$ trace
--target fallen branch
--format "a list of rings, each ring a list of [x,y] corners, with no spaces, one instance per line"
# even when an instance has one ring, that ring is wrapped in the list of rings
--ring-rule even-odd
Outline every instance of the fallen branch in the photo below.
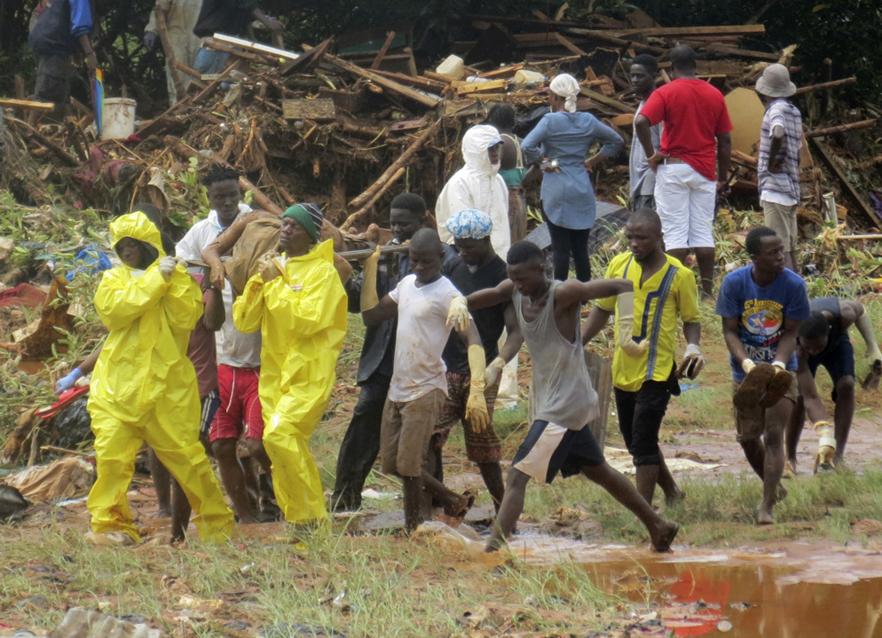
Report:
[[[868,128],[872,127],[877,123],[877,118],[868,119],[844,124],[835,126],[811,130],[807,132],[807,136],[811,138],[817,138],[853,130]]]
[[[382,183],[381,187],[377,189],[368,201],[360,209],[349,215],[340,228],[343,232],[348,230],[366,216],[372,209],[377,200],[395,183],[405,174],[406,167],[401,166],[387,179]]]
[[[800,95],[820,90],[824,90],[843,86],[855,84],[857,81],[856,77],[852,76],[851,77],[810,85],[808,85],[797,88],[795,95]]]
[[[404,151],[383,173],[377,180],[362,193],[349,202],[349,208],[359,209],[374,198],[376,192],[384,188],[385,183],[401,168],[406,167],[411,159],[429,139],[433,137],[441,122],[440,118],[424,129]],[[347,228],[348,219],[340,228]]]
[[[17,118],[6,116],[6,120],[24,128],[36,141],[57,156],[61,161],[70,166],[75,167],[80,165],[80,162],[70,153],[38,131],[35,127],[24,121]]]

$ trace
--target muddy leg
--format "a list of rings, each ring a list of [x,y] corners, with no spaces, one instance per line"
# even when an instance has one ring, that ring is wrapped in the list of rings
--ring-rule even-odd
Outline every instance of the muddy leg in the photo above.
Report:
[[[171,531],[172,542],[179,542],[185,539],[191,513],[191,507],[187,498],[179,484],[176,480],[171,479],[171,488],[173,512],[172,516]]]
[[[765,457],[765,447],[763,441],[759,438],[755,439],[741,441],[740,444],[750,465],[757,475],[762,479],[764,478]]]
[[[836,442],[834,461],[837,465],[843,457],[855,409],[855,381],[853,376],[843,376],[836,382],[836,398],[834,412],[834,434]]]
[[[172,514],[171,501],[171,476],[167,469],[161,464],[152,448],[148,448],[148,463],[153,482],[158,504],[157,517],[170,517]]]
[[[424,470],[422,476],[422,482],[424,490],[428,493],[444,507],[445,514],[456,517],[464,516],[474,501],[474,497],[466,494],[458,494],[447,487],[433,476],[428,471]]]
[[[217,460],[223,485],[230,498],[236,515],[240,523],[252,523],[257,522],[246,486],[246,479],[245,474],[237,454],[237,441],[233,439],[220,439],[213,442],[212,447]]]
[[[715,257],[715,247],[702,247],[694,249],[697,264],[699,271],[703,298],[713,298],[714,271]]]
[[[792,411],[791,416],[787,423],[785,433],[785,449],[786,459],[795,473],[797,466],[797,451],[798,445],[804,425],[805,413],[803,398],[800,395]]]
[[[639,493],[634,486],[626,477],[604,462],[595,466],[584,466],[582,471],[585,476],[605,489],[617,500],[637,516],[646,527],[650,534],[653,549],[660,552],[668,551],[672,542],[680,527],[676,523],[663,519]]]
[[[780,399],[777,404],[765,410],[765,424],[764,441],[765,447],[763,481],[763,498],[758,515],[757,522],[761,525],[772,524],[774,520],[772,514],[772,508],[779,498],[779,486],[784,467],[783,431],[791,416],[794,404],[788,399]]]
[[[405,526],[406,533],[411,533],[424,521],[423,512],[423,482],[421,477],[403,477],[403,491]]]
[[[498,462],[492,462],[488,463],[478,463],[480,473],[493,501],[494,507],[498,514],[504,495],[505,490],[501,467]]]
[[[640,465],[636,467],[636,477],[635,482],[638,493],[645,499],[648,504],[652,505],[652,501],[656,484],[659,478],[659,465]]]
[[[492,529],[490,538],[485,548],[486,552],[496,551],[502,546],[513,530],[524,508],[525,490],[530,477],[526,474],[512,467],[509,471],[505,493]]]
[[[667,465],[665,461],[664,456],[660,449],[659,453],[660,461],[658,479],[658,484],[665,494],[666,504],[670,506],[685,498],[685,493],[680,489]]]

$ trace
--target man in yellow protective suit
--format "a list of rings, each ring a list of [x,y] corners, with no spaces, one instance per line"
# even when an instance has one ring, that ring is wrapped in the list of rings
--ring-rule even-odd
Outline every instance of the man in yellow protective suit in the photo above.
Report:
[[[330,239],[317,244],[324,216],[316,205],[305,203],[289,207],[283,215],[279,244],[282,254],[269,253],[262,258],[256,274],[250,277],[242,294],[233,305],[234,326],[242,332],[262,331],[261,372],[259,391],[265,426],[262,442],[272,462],[272,478],[277,502],[289,523],[308,523],[323,520],[327,515],[319,473],[308,445],[309,439],[323,414],[335,382],[335,367],[347,328],[347,297],[334,266],[333,244]]]
[[[200,403],[193,365],[186,356],[190,334],[203,311],[200,288],[174,258],[164,254],[158,229],[141,211],[118,217],[110,226],[112,243],[123,264],[104,273],[93,300],[98,314],[109,333],[93,372],[88,406],[95,438],[97,477],[86,502],[92,517],[90,540],[98,544],[127,543],[139,539],[126,496],[132,478],[135,456],[145,440],[181,486],[196,514],[194,521],[203,540],[220,541],[230,536],[233,520],[199,439]]]

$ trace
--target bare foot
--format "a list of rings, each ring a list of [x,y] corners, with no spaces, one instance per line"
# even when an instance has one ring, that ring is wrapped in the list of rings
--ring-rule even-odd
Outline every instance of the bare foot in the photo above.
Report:
[[[452,518],[459,519],[463,519],[473,505],[476,497],[476,495],[472,492],[468,490],[460,495],[455,504],[448,505],[444,507],[444,514]]]
[[[772,506],[770,505],[768,506],[761,504],[757,512],[757,525],[763,526],[764,525],[774,525],[774,520],[772,512]]]
[[[662,520],[661,524],[653,531],[651,531],[651,541],[654,552],[666,552],[670,551],[670,547],[679,530],[679,525],[671,521]]]

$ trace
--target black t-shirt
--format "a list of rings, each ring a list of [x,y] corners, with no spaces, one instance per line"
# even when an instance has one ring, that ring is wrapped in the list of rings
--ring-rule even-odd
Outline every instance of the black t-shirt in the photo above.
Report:
[[[213,36],[217,32],[235,36],[241,36],[245,34],[254,9],[257,5],[256,0],[203,0],[201,10],[193,31],[196,36],[201,37]]]
[[[473,272],[462,260],[458,259],[446,275],[460,292],[466,296],[476,291],[494,287],[507,278],[506,263],[497,255],[493,257],[490,261]],[[488,363],[498,356],[498,341],[505,327],[504,313],[505,303],[488,308],[472,312],[479,333],[485,350],[486,358]],[[467,347],[456,333],[452,333],[443,353],[443,358],[449,371],[464,374],[469,374]]]

